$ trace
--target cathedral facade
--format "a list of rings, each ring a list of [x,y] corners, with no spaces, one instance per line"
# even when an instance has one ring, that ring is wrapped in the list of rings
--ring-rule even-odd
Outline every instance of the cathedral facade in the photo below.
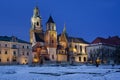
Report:
[[[30,43],[32,43],[33,60],[33,63],[42,63],[40,64],[47,62],[47,61],[58,62],[71,62],[69,63],[76,62],[87,62],[87,59],[86,46],[88,46],[88,42],[85,41],[81,38],[77,38],[68,36],[68,34],[66,32],[66,26],[64,26],[64,28],[61,34],[57,34],[56,27],[56,25],[51,15],[46,23],[46,30],[43,30],[42,21],[39,11],[39,8],[37,7],[35,7],[33,13],[33,15],[31,19],[31,23],[30,36]]]

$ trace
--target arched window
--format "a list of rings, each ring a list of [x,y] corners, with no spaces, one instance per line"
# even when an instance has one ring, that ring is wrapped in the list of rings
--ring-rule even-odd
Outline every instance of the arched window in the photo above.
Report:
[[[24,46],[21,47],[24,49]]]
[[[54,43],[54,40],[52,40],[52,43]]]
[[[29,56],[29,52],[27,52],[27,56]]]
[[[81,61],[81,57],[79,57],[79,61]]]
[[[13,51],[13,55],[16,55],[16,51]]]
[[[54,55],[52,55],[52,59],[54,59]]]
[[[5,51],[5,54],[7,54],[7,51]]]
[[[39,22],[37,22],[37,26],[39,26]]]
[[[9,60],[9,58],[7,58],[7,63]]]
[[[7,47],[7,44],[5,44],[5,47]]]
[[[86,57],[84,57],[84,61],[86,61]]]

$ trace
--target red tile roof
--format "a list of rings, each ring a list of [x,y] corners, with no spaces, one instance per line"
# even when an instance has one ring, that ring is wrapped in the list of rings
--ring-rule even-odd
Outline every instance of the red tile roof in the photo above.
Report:
[[[120,38],[118,36],[115,36],[107,38],[106,39],[101,37],[97,37],[92,43],[92,44],[101,43],[113,45],[120,45]]]

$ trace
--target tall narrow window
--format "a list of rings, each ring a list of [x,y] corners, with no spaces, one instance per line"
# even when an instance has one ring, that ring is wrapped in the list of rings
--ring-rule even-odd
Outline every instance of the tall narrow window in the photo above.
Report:
[[[24,49],[24,46],[21,47]]]
[[[9,58],[7,58],[7,63],[9,60]]]
[[[82,46],[80,46],[80,52],[82,52]]]
[[[0,53],[1,55],[1,50]]]
[[[27,56],[29,56],[29,52],[27,52]]]
[[[52,40],[52,43],[54,43],[54,40]]]
[[[7,44],[5,44],[5,47],[7,47]]]
[[[81,57],[79,57],[79,61],[81,61]]]
[[[86,61],[86,57],[84,57],[84,61]]]
[[[27,46],[27,49],[29,49],[29,46]]]
[[[75,45],[75,49],[77,49],[77,45]]]
[[[39,26],[39,22],[37,22],[37,26]]]
[[[7,54],[7,51],[5,51],[5,54]]]
[[[0,57],[0,61],[1,63],[1,59]]]
[[[54,55],[52,55],[52,59],[54,59]]]
[[[65,51],[62,51],[62,55],[64,52]]]
[[[85,47],[85,54],[87,51],[87,47]]]
[[[13,55],[16,56],[16,51],[13,51]]]

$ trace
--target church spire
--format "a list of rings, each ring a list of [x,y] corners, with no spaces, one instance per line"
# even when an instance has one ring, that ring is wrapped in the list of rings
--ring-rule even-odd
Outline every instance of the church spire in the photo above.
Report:
[[[38,6],[36,6],[33,11],[33,15],[31,19],[32,27],[32,29],[37,30],[41,30],[42,32],[42,22],[41,24],[42,20],[41,17],[39,13],[39,9]]]
[[[38,17],[39,15],[39,9],[37,5],[34,9],[33,17]]]
[[[63,33],[66,33],[66,24],[64,23]]]
[[[56,26],[54,21],[51,15],[50,16],[46,24],[47,28],[47,30],[55,30],[56,32]]]
[[[47,23],[54,23],[52,16],[50,15],[49,19],[48,19]]]

